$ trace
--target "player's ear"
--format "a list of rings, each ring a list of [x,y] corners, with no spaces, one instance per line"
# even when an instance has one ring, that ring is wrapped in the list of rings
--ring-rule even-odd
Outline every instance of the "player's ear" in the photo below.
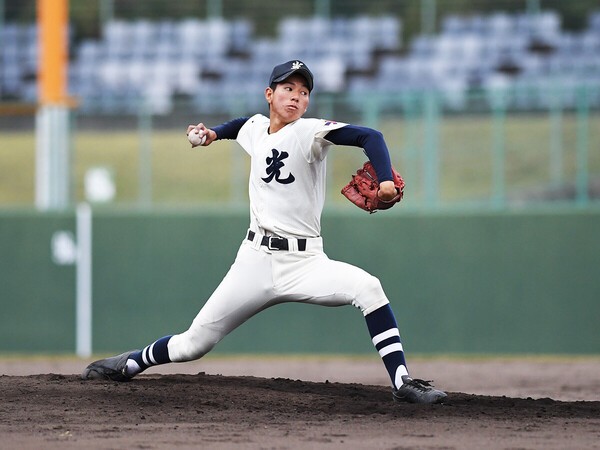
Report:
[[[265,97],[268,103],[270,104],[272,100],[273,94],[273,90],[271,87],[267,87],[265,90]]]

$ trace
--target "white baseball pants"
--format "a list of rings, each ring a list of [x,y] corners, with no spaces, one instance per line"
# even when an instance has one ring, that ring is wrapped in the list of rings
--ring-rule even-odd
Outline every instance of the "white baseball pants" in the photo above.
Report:
[[[259,244],[262,236],[257,235],[253,241],[244,239],[233,264],[223,280],[202,308],[187,331],[172,337],[168,344],[169,357],[174,363],[198,359],[207,353],[225,336],[258,312],[277,304],[287,302],[299,302],[327,306],[355,305],[365,315],[389,303],[378,279],[359,268],[349,264],[332,260],[325,255],[321,238],[307,239],[306,251],[285,251],[271,250]]]

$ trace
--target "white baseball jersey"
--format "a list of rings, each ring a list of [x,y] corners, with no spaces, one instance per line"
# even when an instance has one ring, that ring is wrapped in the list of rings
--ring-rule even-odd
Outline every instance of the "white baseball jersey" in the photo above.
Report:
[[[285,237],[315,237],[320,235],[320,219],[325,199],[326,181],[326,154],[331,143],[323,137],[330,131],[343,127],[344,123],[308,118],[301,118],[289,124],[274,134],[269,134],[269,118],[257,113],[243,125],[238,134],[237,141],[251,157],[252,162],[249,180],[249,190],[251,217],[251,229],[271,233]]]

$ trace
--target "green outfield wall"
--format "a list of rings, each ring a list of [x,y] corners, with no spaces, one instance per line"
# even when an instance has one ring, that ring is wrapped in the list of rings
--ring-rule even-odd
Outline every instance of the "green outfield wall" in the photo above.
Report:
[[[529,212],[483,212],[419,213],[399,209],[368,216],[357,211],[330,212],[323,217],[325,248],[330,257],[356,264],[379,277],[395,311],[406,350],[414,353],[541,353],[598,354],[600,350],[600,209],[558,209]],[[248,223],[247,211],[131,212],[93,210],[93,351],[101,354],[138,348],[161,336],[185,330],[232,263]],[[75,351],[75,266],[56,263],[50,242],[57,231],[75,232],[75,212],[39,213],[28,211],[0,211],[0,353],[70,353]],[[256,316],[225,338],[213,351],[223,353],[364,353],[373,351],[362,314],[352,307],[328,308],[306,305],[279,305]]]

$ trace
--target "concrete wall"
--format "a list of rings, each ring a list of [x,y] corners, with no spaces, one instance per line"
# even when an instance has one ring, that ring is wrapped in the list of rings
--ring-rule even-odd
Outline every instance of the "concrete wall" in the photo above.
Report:
[[[421,213],[408,212],[398,209],[370,216],[356,211],[327,213],[322,220],[326,251],[331,258],[356,264],[379,277],[396,313],[405,347],[409,352],[438,353],[600,353],[600,236],[600,211],[577,209],[487,213],[477,212]],[[114,352],[142,346],[161,336],[184,331],[225,274],[233,260],[248,223],[247,211],[216,212],[126,212],[95,210],[93,222],[93,348],[95,352]],[[52,259],[50,240],[57,230],[75,231],[74,213],[46,214],[24,211],[0,212],[0,352],[73,352],[75,348],[75,266],[57,265]],[[306,305],[280,305],[257,315],[222,341],[214,352],[276,353],[360,353],[373,351],[361,313],[353,308],[323,308]]]

